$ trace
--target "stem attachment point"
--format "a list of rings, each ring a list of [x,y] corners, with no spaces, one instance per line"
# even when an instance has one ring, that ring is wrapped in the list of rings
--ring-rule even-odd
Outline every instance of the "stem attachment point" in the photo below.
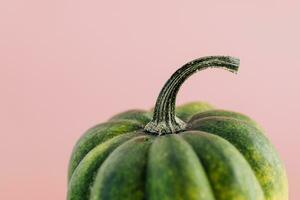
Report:
[[[166,83],[162,89],[158,97],[155,105],[153,118],[144,128],[144,130],[153,134],[159,135],[177,133],[185,130],[187,124],[175,115],[175,109],[176,97],[179,90],[184,81],[190,77],[193,73],[209,68],[222,68],[234,73],[238,72],[239,63],[239,59],[237,58],[226,56],[208,56],[210,57],[205,57],[194,60],[186,64],[176,71]]]

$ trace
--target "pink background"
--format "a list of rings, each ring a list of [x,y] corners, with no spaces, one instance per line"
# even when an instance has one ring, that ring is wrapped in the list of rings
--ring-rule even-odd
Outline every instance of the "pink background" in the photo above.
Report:
[[[0,134],[0,199],[41,199],[46,200],[65,199],[67,166],[72,147],[83,132],[92,125],[104,121],[115,113],[131,108],[147,108],[152,107],[162,85],[177,68],[186,62],[198,57],[209,55],[231,55],[241,57],[241,66],[238,75],[219,70],[209,70],[193,76],[183,87],[178,98],[178,103],[196,100],[207,101],[219,107],[242,112],[251,116],[264,126],[268,136],[276,147],[286,165],[290,186],[290,199],[296,200],[300,195],[300,171],[299,148],[300,130],[299,126],[300,98],[300,2],[287,0],[245,1],[232,0],[226,1],[134,1],[24,0],[2,0],[0,4],[0,90],[1,94],[0,115],[1,127]]]

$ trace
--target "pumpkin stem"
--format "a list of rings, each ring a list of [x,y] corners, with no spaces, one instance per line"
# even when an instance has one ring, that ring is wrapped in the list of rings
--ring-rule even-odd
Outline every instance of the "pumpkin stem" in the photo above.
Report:
[[[179,90],[184,81],[197,71],[203,70],[209,68],[221,68],[229,70],[231,72],[235,73],[238,71],[239,63],[239,59],[237,58],[226,56],[209,56],[196,59],[186,64],[176,71],[171,77],[165,84],[160,93],[157,99],[152,120],[145,126],[144,130],[158,135],[175,133],[183,131],[186,127],[186,123],[180,119],[175,115],[175,109],[176,97]]]

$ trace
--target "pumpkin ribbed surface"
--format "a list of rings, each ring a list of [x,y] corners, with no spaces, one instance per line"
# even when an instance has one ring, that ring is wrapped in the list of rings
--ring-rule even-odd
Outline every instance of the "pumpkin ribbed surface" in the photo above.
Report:
[[[139,110],[134,110],[122,113],[114,117],[110,121],[96,126],[87,131],[78,142],[73,151],[69,169],[69,183],[68,200],[111,200],[125,199],[175,200],[179,199],[202,200],[285,200],[287,187],[284,169],[274,149],[268,140],[253,120],[246,116],[238,113],[221,110],[215,110],[203,103],[192,103],[179,107],[177,116],[185,116],[188,126],[186,131],[176,134],[156,136],[147,134],[142,129],[151,118],[151,113]]]
[[[176,96],[179,89],[186,79],[196,72],[208,68],[222,68],[236,73],[239,66],[239,59],[227,56],[210,56],[194,60],[186,64],[176,71],[166,83],[159,94],[153,111],[132,110],[115,115],[108,122],[100,124],[88,130],[79,140],[75,146],[70,161],[68,177],[68,200],[288,200],[288,193],[287,180],[284,168],[275,150],[259,126],[251,118],[239,113],[216,109],[209,104],[201,102],[193,102],[175,108]]]

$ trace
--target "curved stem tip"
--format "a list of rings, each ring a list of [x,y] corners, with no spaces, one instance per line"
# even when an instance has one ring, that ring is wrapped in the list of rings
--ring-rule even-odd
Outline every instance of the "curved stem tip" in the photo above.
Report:
[[[237,58],[226,56],[208,56],[210,57],[205,57],[194,60],[186,64],[176,71],[165,84],[160,93],[158,97],[155,105],[153,119],[145,126],[144,130],[158,135],[175,133],[183,131],[186,127],[186,123],[179,119],[175,114],[175,109],[176,97],[179,90],[181,86],[190,76],[196,72],[209,68],[222,68],[234,73],[238,72],[239,63],[239,59]]]

